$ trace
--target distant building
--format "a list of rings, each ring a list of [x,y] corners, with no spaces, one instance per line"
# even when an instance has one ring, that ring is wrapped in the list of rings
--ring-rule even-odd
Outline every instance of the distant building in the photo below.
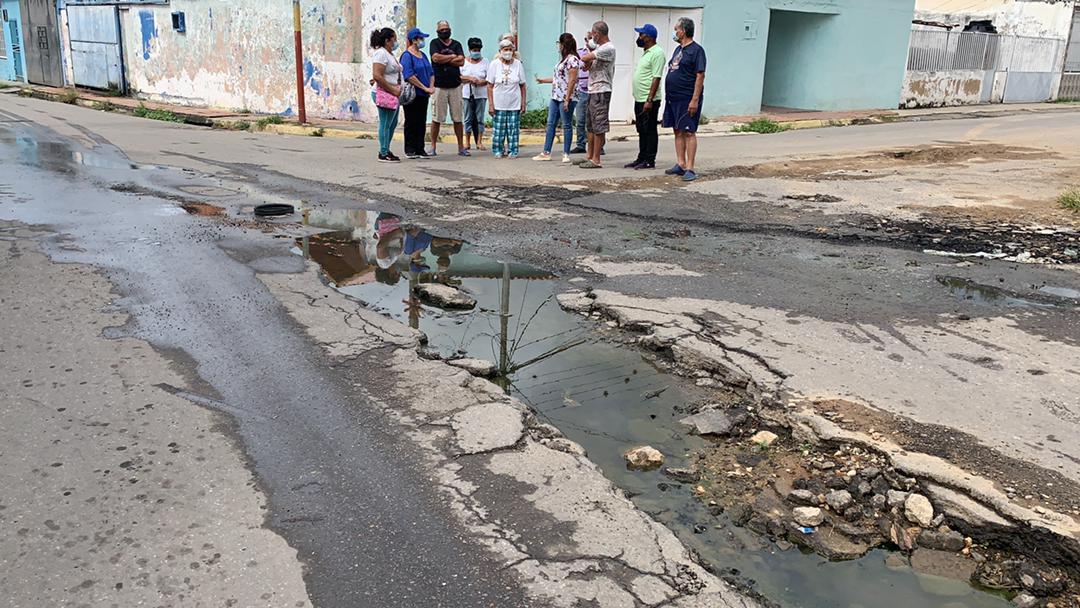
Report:
[[[1080,50],[1070,52],[1070,34],[1077,19],[1075,0],[917,0],[901,107],[945,106],[990,103],[1042,102],[1056,99],[1061,91],[1080,90],[1080,78],[1062,73],[1068,71],[1066,55],[1080,56]]]
[[[608,21],[618,52],[613,119],[632,119],[630,76],[640,55],[633,26],[652,22],[661,32],[660,46],[671,55],[673,24],[681,17],[692,18],[709,57],[703,111],[708,116],[756,114],[764,106],[817,110],[838,110],[894,107],[900,94],[915,0],[701,0],[611,1],[519,0],[518,31],[522,57],[529,75],[548,75],[557,61],[555,42],[562,31],[569,31],[580,40],[596,19]],[[23,9],[23,30],[36,32],[34,45],[25,44],[29,81],[57,86],[67,84],[123,91],[148,100],[289,115],[297,110],[291,4],[284,0],[19,0],[20,5],[36,7],[29,19]],[[304,88],[309,116],[372,121],[375,111],[371,98],[369,33],[377,27],[392,27],[402,35],[406,28],[406,0],[303,0]],[[418,26],[432,34],[439,19],[451,20],[456,39],[483,38],[487,55],[494,55],[498,36],[510,30],[510,0],[415,0]],[[551,89],[529,80],[529,105],[544,108]]]
[[[520,0],[518,27],[522,58],[529,74],[547,75],[556,63],[555,42],[562,31],[570,31],[580,42],[595,20],[606,20],[618,50],[613,118],[629,121],[633,112],[629,80],[641,51],[635,47],[633,26],[652,22],[661,32],[659,43],[670,57],[674,44],[671,38],[674,22],[684,16],[696,20],[698,42],[705,47],[709,60],[704,97],[704,114],[711,116],[756,114],[764,106],[825,110],[895,108],[902,81],[914,0],[714,0],[600,1]],[[498,36],[510,30],[509,0],[416,0],[420,27],[433,28],[438,19],[450,19],[457,39],[479,36],[484,40],[488,54],[493,54]],[[529,83],[530,106],[542,107],[551,89]]]
[[[18,0],[0,0],[0,79],[10,81],[25,81],[26,68],[23,56],[23,39],[20,8]]]

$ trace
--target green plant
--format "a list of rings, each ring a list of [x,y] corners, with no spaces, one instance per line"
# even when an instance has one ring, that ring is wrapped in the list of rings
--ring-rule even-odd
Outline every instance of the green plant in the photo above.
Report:
[[[1061,207],[1074,211],[1080,212],[1080,187],[1071,187],[1061,194],[1058,198],[1058,202]]]
[[[325,129],[321,127],[311,131],[309,135],[313,137],[324,137],[325,133]]]
[[[250,131],[252,126],[251,122],[246,120],[241,120],[231,124],[231,130]]]
[[[28,87],[20,88],[17,94],[21,97],[27,98],[32,97],[34,93],[33,89]]]
[[[79,98],[78,92],[74,89],[68,89],[63,93],[58,96],[58,101],[67,104],[71,105],[76,103]]]
[[[261,129],[265,129],[269,125],[279,125],[284,123],[283,117],[279,115],[269,115],[271,116],[266,116],[258,120],[256,124]]]
[[[97,101],[92,104],[92,109],[100,111],[109,112],[115,110],[115,106],[109,102],[101,102]]]
[[[136,117],[168,122],[183,122],[183,118],[168,110],[154,109],[149,108],[142,103],[132,112]]]
[[[789,127],[767,118],[761,118],[739,125],[732,129],[732,132],[739,133],[744,133],[751,132],[764,134],[779,133],[789,130]]]
[[[539,109],[526,111],[521,116],[521,128],[526,129],[541,129],[546,127],[548,116],[548,110],[546,109]]]
[[[699,124],[702,125],[707,125],[711,122],[709,118],[706,115],[702,114],[699,120]]]

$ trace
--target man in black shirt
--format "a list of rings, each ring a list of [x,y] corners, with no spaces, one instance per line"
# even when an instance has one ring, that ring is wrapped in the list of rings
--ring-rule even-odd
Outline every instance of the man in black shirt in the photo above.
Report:
[[[463,135],[463,108],[462,85],[460,69],[465,63],[465,55],[462,45],[451,37],[451,27],[447,21],[441,21],[436,25],[437,38],[430,43],[430,55],[434,71],[436,92],[433,99],[431,134],[432,147],[428,154],[435,157],[441,123],[445,121],[448,109],[453,123],[460,156],[470,156],[464,146]]]

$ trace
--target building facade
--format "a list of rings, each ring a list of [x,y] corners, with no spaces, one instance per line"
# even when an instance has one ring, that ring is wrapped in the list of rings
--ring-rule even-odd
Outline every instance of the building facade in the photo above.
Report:
[[[618,49],[616,93],[613,99],[614,118],[630,119],[629,79],[640,52],[635,46],[634,26],[650,21],[662,31],[659,43],[669,55],[673,47],[671,24],[683,15],[696,20],[698,41],[705,47],[709,60],[704,97],[704,114],[714,116],[755,114],[764,106],[820,110],[894,108],[901,90],[914,0],[661,0],[642,2],[606,2],[599,0],[530,0],[519,2],[518,28],[522,57],[529,74],[548,75],[557,61],[555,42],[562,31],[571,31],[580,41],[595,19],[606,20]],[[510,0],[417,0],[417,20],[421,27],[432,28],[439,19],[451,20],[457,40],[481,36],[490,55],[499,36],[510,29]],[[543,107],[550,89],[529,83],[530,107]]]
[[[1067,59],[1070,35],[1076,13],[1076,1],[1070,0],[917,0],[907,68],[901,102],[901,107],[928,107],[996,103],[1044,102],[1056,99],[1063,89],[1067,93],[1076,86],[1076,78],[1069,76]]]
[[[709,116],[756,114],[765,106],[814,110],[893,108],[901,93],[914,0],[670,0],[609,2],[588,0],[415,0],[417,26],[432,34],[439,19],[451,21],[456,39],[483,38],[490,57],[501,34],[516,29],[528,75],[548,76],[557,61],[555,43],[560,33],[568,30],[580,40],[595,20],[606,20],[618,50],[613,119],[631,120],[630,79],[640,52],[633,27],[650,22],[662,31],[660,44],[669,56],[675,43],[669,37],[679,17],[690,17],[697,23],[697,38],[710,56],[702,111]],[[37,6],[52,5],[52,10],[36,10],[34,27],[62,49],[62,61],[42,56],[34,82],[118,89],[148,100],[289,115],[297,110],[291,0],[17,0]],[[370,87],[370,31],[389,26],[403,34],[407,24],[407,0],[302,0],[305,95],[310,116],[373,121],[375,114]],[[529,103],[531,108],[545,108],[551,89],[529,80]],[[519,6],[516,27],[510,23],[511,3]]]
[[[26,69],[23,52],[23,30],[21,22],[21,12],[18,0],[0,0],[0,80],[15,81],[25,81]]]

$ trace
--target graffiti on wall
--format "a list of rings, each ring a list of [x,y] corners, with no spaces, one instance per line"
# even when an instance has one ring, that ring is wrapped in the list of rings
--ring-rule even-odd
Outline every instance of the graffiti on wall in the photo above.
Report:
[[[124,15],[125,50],[130,88],[141,97],[174,103],[289,115],[295,112],[297,102],[291,4],[284,1],[270,11],[262,0],[174,0],[169,7],[141,7]],[[325,0],[321,2],[303,2],[301,15],[304,50],[303,75],[308,114],[316,117],[370,121],[377,117],[369,83],[371,72],[368,38],[372,29],[389,26],[403,32],[405,21],[403,0]],[[172,30],[171,12],[184,11],[187,30],[182,33]]]

